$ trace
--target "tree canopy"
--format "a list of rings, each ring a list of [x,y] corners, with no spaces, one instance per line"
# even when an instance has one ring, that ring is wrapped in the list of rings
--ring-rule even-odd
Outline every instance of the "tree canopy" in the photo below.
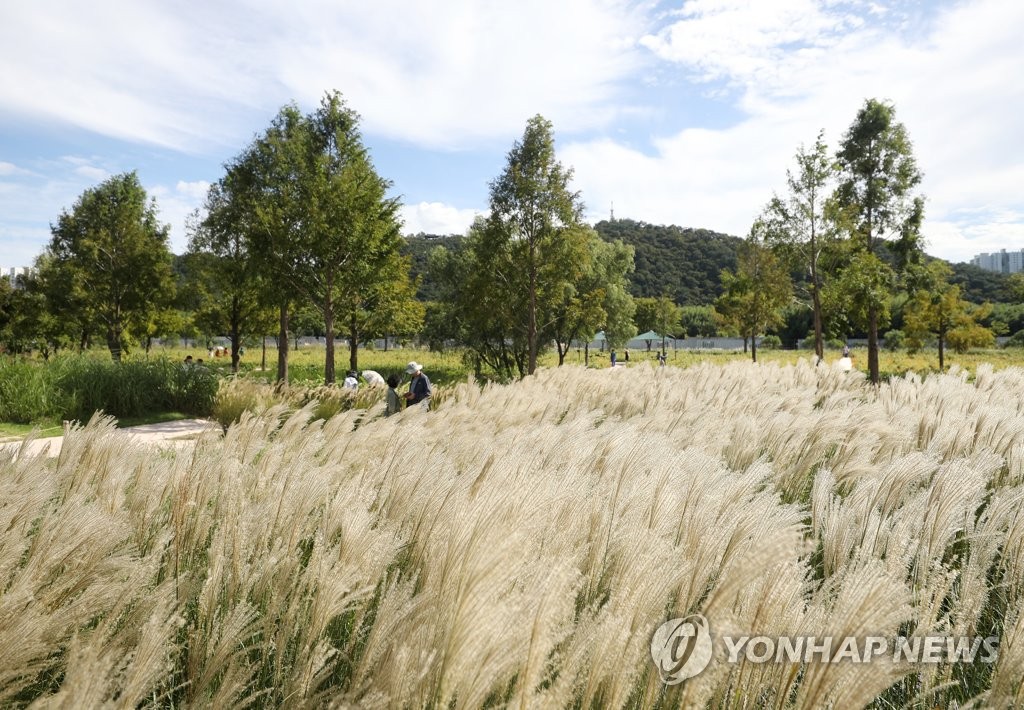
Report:
[[[76,320],[82,329],[89,330],[95,323],[103,329],[112,359],[119,361],[126,346],[125,335],[132,326],[139,327],[160,308],[168,307],[174,295],[167,226],[158,223],[155,202],[150,200],[134,172],[112,176],[97,187],[85,191],[70,210],[63,212],[52,229],[52,238],[44,258],[39,263],[40,278],[47,286],[47,292],[60,301],[57,307],[67,318]]]

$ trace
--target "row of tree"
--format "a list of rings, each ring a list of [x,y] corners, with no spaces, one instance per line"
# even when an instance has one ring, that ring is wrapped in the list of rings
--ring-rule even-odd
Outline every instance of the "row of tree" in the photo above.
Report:
[[[410,276],[410,259],[403,255],[398,199],[387,195],[391,184],[376,173],[358,130],[358,116],[333,92],[311,114],[303,115],[293,104],[283,107],[267,129],[226,165],[225,174],[210,188],[203,210],[192,217],[188,253],[176,263],[168,248],[168,228],[157,221],[155,201],[149,200],[134,173],[118,175],[87,191],[60,218],[26,288],[3,299],[0,326],[54,347],[74,342],[84,349],[98,332],[104,335],[113,360],[119,360],[130,339],[183,331],[185,321],[230,338],[232,366],[236,369],[244,337],[278,330],[278,379],[287,379],[290,318],[314,310],[326,341],[325,383],[335,382],[335,334],[342,333],[349,345],[349,368],[358,369],[358,345],[369,337],[420,333],[427,307],[415,297],[417,284]],[[466,346],[474,363],[504,375],[532,373],[547,342],[556,341],[561,360],[572,342],[603,329],[617,342],[636,333],[627,277],[633,266],[633,250],[620,243],[606,243],[583,220],[580,196],[568,188],[572,173],[556,161],[551,123],[537,115],[509,153],[506,170],[491,184],[490,215],[476,222],[458,250],[430,255],[430,268],[442,286],[430,316],[442,340]]]
[[[182,331],[186,317],[230,338],[232,365],[236,370],[243,337],[272,331],[271,322],[278,322],[278,378],[287,379],[289,316],[313,308],[323,323],[328,346],[324,377],[327,384],[335,381],[334,336],[340,330],[350,342],[350,367],[356,370],[359,342],[380,333],[417,332],[425,308],[415,298],[407,259],[400,254],[402,240],[397,198],[387,196],[391,184],[377,174],[359,134],[357,114],[335,93],[326,95],[316,111],[304,116],[293,104],[283,107],[268,128],[227,165],[225,175],[210,188],[203,211],[191,219],[189,251],[181,261],[181,292],[177,294],[167,228],[157,222],[155,202],[148,199],[134,172],[115,176],[83,194],[52,228],[53,237],[22,292],[9,294],[8,329],[56,347],[77,337],[79,347],[86,347],[97,332],[104,335],[113,360],[120,360],[128,337],[145,338]]]
[[[84,347],[101,334],[116,361],[130,341],[197,330],[228,336],[235,370],[244,339],[278,331],[278,379],[288,379],[289,332],[314,329],[327,340],[324,381],[335,382],[335,334],[348,340],[350,369],[358,369],[358,345],[371,337],[421,335],[435,346],[462,345],[475,368],[509,376],[534,373],[541,352],[553,343],[561,364],[573,343],[589,342],[602,330],[610,345],[621,348],[638,330],[654,330],[665,335],[739,333],[749,340],[755,360],[757,336],[782,327],[805,307],[818,356],[822,356],[825,338],[867,333],[869,373],[877,382],[879,331],[890,322],[892,302],[903,303],[902,326],[911,345],[936,336],[942,358],[944,343],[985,345],[992,334],[978,323],[990,313],[965,301],[944,262],[925,259],[919,242],[924,200],[914,192],[921,180],[907,133],[890,104],[867,100],[833,155],[820,134],[810,150],[800,146],[783,195],[772,198],[743,240],[713,233],[616,220],[586,225],[580,194],[570,189],[572,171],[556,161],[553,125],[541,116],[533,117],[509,152],[503,172],[490,183],[490,209],[464,236],[404,240],[390,183],[376,173],[358,130],[358,116],[333,92],[309,115],[290,104],[282,108],[267,129],[230,161],[189,225],[189,253],[172,257],[167,233],[134,173],[116,176],[88,191],[52,226],[53,238],[23,290],[12,293],[0,279],[0,328],[9,347],[19,350],[19,340]]]
[[[941,369],[945,342],[952,334],[961,343],[982,346],[992,343],[993,333],[978,323],[990,313],[991,307],[976,307],[962,299],[959,286],[950,283],[951,269],[942,261],[925,259],[920,238],[925,198],[915,192],[922,180],[905,127],[896,120],[893,105],[868,99],[831,155],[821,132],[812,148],[799,147],[795,170],[787,171],[787,193],[772,199],[755,222],[745,243],[740,247],[737,268],[722,274],[723,293],[717,304],[719,312],[732,319],[744,334],[752,337],[780,324],[783,310],[794,298],[790,272],[802,273],[803,299],[811,310],[816,355],[822,356],[826,333],[839,334],[860,330],[868,336],[868,371],[873,382],[879,382],[879,332],[889,323],[894,296],[901,292],[912,304],[905,310],[904,329],[912,344],[932,336],[937,337]]]

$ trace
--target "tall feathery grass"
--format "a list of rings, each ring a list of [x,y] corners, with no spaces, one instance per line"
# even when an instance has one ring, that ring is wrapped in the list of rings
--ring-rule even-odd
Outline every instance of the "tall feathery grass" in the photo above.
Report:
[[[801,364],[702,366],[686,369],[544,370],[516,385],[457,385],[433,411],[412,410],[384,419],[378,406],[317,418],[318,402],[269,403],[259,412],[243,412],[223,437],[206,435],[193,452],[156,450],[121,437],[105,418],[71,431],[57,460],[0,452],[0,705],[450,707],[847,707],[1020,706],[1024,695],[1024,370],[979,368],[973,382],[962,373],[900,378],[874,389],[862,376]],[[650,635],[666,618],[705,614],[717,635],[998,635],[1001,649],[996,664],[726,663],[720,645],[707,671],[679,685],[663,686],[649,654]]]

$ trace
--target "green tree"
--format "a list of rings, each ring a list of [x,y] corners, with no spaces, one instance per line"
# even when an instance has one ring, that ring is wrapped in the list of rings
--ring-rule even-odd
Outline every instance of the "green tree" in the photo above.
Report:
[[[668,336],[675,336],[680,328],[686,310],[674,302],[670,295],[664,294],[658,298],[648,297],[636,299],[635,320],[637,329],[644,332],[654,331],[662,335],[662,352],[665,353],[665,341]],[[650,341],[648,341],[648,350],[650,350]]]
[[[386,196],[391,184],[376,173],[358,130],[358,116],[336,92],[326,95],[316,112],[303,117],[295,106],[285,106],[264,135],[237,161],[254,216],[253,250],[273,279],[287,285],[294,295],[317,305],[323,315],[327,348],[324,377],[327,384],[335,381],[335,335],[340,323],[349,340],[351,369],[358,369],[358,346],[372,313],[401,312],[390,305],[398,296],[411,301],[412,289],[394,284],[409,279],[408,262],[400,257],[401,240],[397,198]],[[287,308],[282,306],[281,330],[287,330]]]
[[[686,336],[691,337],[715,337],[717,333],[719,318],[713,306],[682,306],[681,326]]]
[[[828,199],[835,171],[822,131],[810,151],[801,144],[796,155],[797,172],[787,171],[788,194],[783,198],[777,196],[772,199],[764,213],[767,240],[786,260],[805,273],[812,314],[815,352],[819,359],[824,355],[824,342],[821,294],[825,268],[823,257],[835,237],[833,224],[827,215]]]
[[[511,240],[496,238],[487,220],[481,217],[472,225],[464,242],[457,249],[437,248],[430,255],[430,273],[440,297],[431,318],[429,338],[433,342],[454,341],[466,347],[465,356],[479,376],[486,365],[501,378],[510,378],[515,371],[521,376],[525,375],[527,364],[525,337],[526,323],[522,302],[526,287],[523,268],[516,263]]]
[[[866,331],[872,322],[879,328],[886,328],[890,322],[896,276],[891,267],[874,254],[857,249],[843,268],[831,282],[827,284],[823,292],[823,307],[828,317],[830,337],[847,338],[852,329]]]
[[[662,336],[661,349],[662,354],[666,354],[666,338],[670,336],[674,337],[678,333],[683,315],[683,309],[667,295],[662,295],[655,300],[654,320],[655,331]]]
[[[249,221],[250,257],[257,272],[261,274],[269,289],[266,295],[272,301],[277,312],[277,382],[287,382],[288,376],[290,319],[297,297],[294,285],[298,265],[292,261],[289,245],[300,238],[305,224],[304,201],[299,180],[303,173],[304,117],[295,105],[286,105],[280,109],[268,128],[227,165],[227,178],[233,186],[229,196],[239,204],[235,214]]]
[[[919,289],[912,298],[904,316],[904,330],[909,345],[916,349],[921,347],[928,338],[936,337],[940,372],[945,369],[945,344],[951,344],[957,352],[964,352],[971,347],[985,347],[994,344],[994,334],[978,322],[990,314],[992,309],[990,305],[975,306],[965,301],[961,296],[960,286],[948,283],[953,271],[945,262],[935,261],[928,266],[929,281],[927,287]]]
[[[545,331],[549,327],[563,295],[566,284],[573,281],[572,275],[565,274],[565,268],[585,257],[586,239],[581,237],[588,229],[582,221],[583,207],[578,194],[568,189],[573,172],[556,161],[552,123],[538,115],[529,120],[521,140],[516,142],[508,155],[506,169],[490,186],[490,213],[483,236],[494,245],[487,248],[497,253],[504,251],[511,259],[509,266],[523,271],[522,289],[514,288],[508,293],[513,305],[525,314],[524,342],[527,374],[534,374]],[[520,280],[507,272],[505,276],[511,286]]]
[[[923,216],[923,198],[912,194],[921,179],[905,127],[895,120],[895,109],[889,104],[869,98],[860,110],[841,142],[837,155],[840,172],[840,182],[836,194],[838,220],[852,241],[855,250],[875,259],[855,258],[854,266],[858,271],[854,278],[844,279],[849,286],[871,289],[894,283],[894,279],[881,277],[878,270],[890,268],[876,257],[884,241],[896,258],[896,266],[903,273],[916,266],[921,259],[920,226]],[[879,383],[878,335],[881,324],[881,299],[875,294],[849,294],[866,307],[866,328],[868,335],[868,367],[872,383]]]
[[[752,360],[757,362],[757,337],[769,329],[782,324],[784,307],[792,300],[792,282],[786,269],[764,242],[765,224],[757,219],[748,238],[738,249],[736,273],[725,269],[721,276],[724,293],[719,299],[715,309],[735,325],[743,337],[750,339]]]
[[[125,334],[132,321],[140,321],[172,300],[174,294],[167,226],[158,223],[155,201],[148,200],[135,172],[115,176],[82,194],[71,210],[62,213],[52,231],[52,239],[47,250],[48,269],[54,270],[55,281],[65,290],[66,300],[76,304],[72,317],[87,312],[103,330],[112,359],[119,361],[126,345]]]
[[[638,332],[644,332],[656,330],[657,326],[657,318],[658,298],[654,297],[634,297],[635,309],[634,322]]]
[[[551,330],[561,366],[574,340],[591,341],[598,330],[603,330],[612,348],[621,346],[636,332],[633,323],[633,300],[629,293],[627,276],[633,269],[633,249],[621,242],[605,242],[595,232],[588,230],[579,232],[586,240],[586,249],[580,251],[585,258],[572,265],[572,279],[562,283],[562,301],[554,304]]]
[[[578,194],[568,190],[571,172],[556,161],[551,123],[538,115],[528,121],[523,137],[509,151],[504,172],[490,184],[490,216],[477,219],[457,249],[433,251],[429,276],[439,296],[439,307],[431,314],[430,339],[435,342],[443,335],[452,335],[467,348],[467,357],[478,372],[485,364],[503,378],[534,373],[542,345],[559,337],[564,343],[573,329],[586,330],[608,304],[587,283],[595,271],[595,254],[591,246],[592,230],[582,222],[582,208]],[[605,297],[616,296],[627,309],[629,301],[607,291]]]
[[[298,251],[308,266],[296,285],[321,305],[325,321],[327,349],[325,381],[334,382],[334,335],[336,314],[344,323],[350,351],[349,368],[358,371],[358,346],[364,334],[387,329],[387,319],[409,311],[415,292],[409,278],[409,261],[399,255],[403,245],[398,217],[399,199],[386,196],[392,184],[376,173],[358,130],[359,117],[335,92],[326,96],[308,122],[310,137],[308,163],[311,192],[309,199],[310,226]]]
[[[209,189],[205,203],[205,215],[200,219],[197,215],[190,225],[189,257],[192,267],[188,287],[195,293],[195,316],[204,333],[227,334],[231,344],[231,365],[233,373],[238,371],[243,339],[254,334],[265,335],[272,318],[275,298],[267,297],[274,291],[253,252],[253,220],[245,194],[245,184],[238,184],[242,175],[230,164],[227,174]]]

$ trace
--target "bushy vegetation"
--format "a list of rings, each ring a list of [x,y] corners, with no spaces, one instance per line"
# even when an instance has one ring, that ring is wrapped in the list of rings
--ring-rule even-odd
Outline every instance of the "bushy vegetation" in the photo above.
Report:
[[[120,363],[88,356],[66,355],[46,362],[0,357],[0,421],[27,423],[48,419],[88,421],[98,409],[117,417],[134,417],[146,414],[173,411],[196,415],[210,415],[219,380],[216,374],[202,367],[188,366],[163,358],[124,361]]]
[[[1024,457],[1019,412],[1024,405],[1024,370],[979,368],[972,382],[962,373],[899,377],[872,387],[863,376],[801,362],[794,366],[739,363],[689,368],[545,369],[513,386],[461,384],[435,411],[376,418],[376,410],[344,412],[316,422],[312,404],[288,416],[277,406],[197,442],[196,455],[127,443],[102,419],[68,433],[60,460],[0,458],[0,620],[0,705],[165,706],[553,707],[900,707],[913,705],[1011,707],[1024,702]],[[998,636],[997,663],[770,663],[728,662],[719,633],[784,634]],[[708,618],[717,645],[703,674],[675,686],[663,686],[649,654],[651,634],[665,619],[697,612]]]

